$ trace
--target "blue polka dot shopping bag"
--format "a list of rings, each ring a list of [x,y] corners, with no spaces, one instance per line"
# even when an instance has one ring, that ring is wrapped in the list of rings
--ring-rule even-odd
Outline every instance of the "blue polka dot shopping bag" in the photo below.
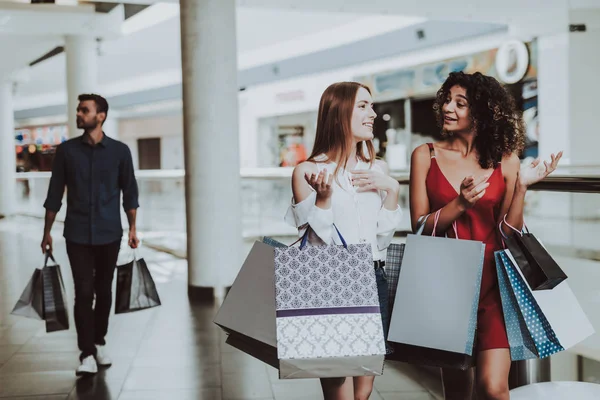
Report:
[[[509,342],[512,361],[536,358],[544,358],[573,346],[593,334],[594,330],[569,286],[566,280],[550,290],[540,291],[533,291],[518,268],[510,250],[506,249],[495,252],[498,279],[506,328]]]

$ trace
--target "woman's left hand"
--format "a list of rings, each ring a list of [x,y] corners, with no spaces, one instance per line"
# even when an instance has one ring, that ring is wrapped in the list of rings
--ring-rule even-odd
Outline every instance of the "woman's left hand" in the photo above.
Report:
[[[357,188],[357,192],[365,192],[375,190],[382,190],[387,192],[399,190],[399,183],[389,176],[377,171],[372,170],[355,170],[351,171],[352,177],[352,185]]]
[[[529,165],[521,167],[519,173],[519,185],[523,187],[527,187],[544,179],[557,168],[558,163],[563,154],[561,150],[556,156],[552,153],[551,158],[551,162],[544,161],[542,166],[539,158],[535,160]]]

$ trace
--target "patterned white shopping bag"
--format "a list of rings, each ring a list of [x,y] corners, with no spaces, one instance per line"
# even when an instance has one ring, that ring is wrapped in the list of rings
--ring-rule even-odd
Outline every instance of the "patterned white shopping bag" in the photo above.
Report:
[[[313,378],[376,375],[382,374],[385,348],[377,288],[370,244],[348,244],[344,244],[301,247],[275,248],[275,278],[277,345],[278,357],[280,361],[280,378]]]

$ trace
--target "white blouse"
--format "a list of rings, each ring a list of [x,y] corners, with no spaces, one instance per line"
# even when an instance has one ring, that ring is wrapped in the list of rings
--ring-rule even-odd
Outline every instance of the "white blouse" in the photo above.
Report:
[[[293,199],[285,217],[285,221],[299,230],[299,237],[304,234],[308,225],[313,229],[309,234],[308,240],[311,245],[326,244],[342,244],[333,226],[336,226],[348,244],[371,243],[374,260],[386,260],[386,251],[400,222],[403,213],[399,206],[393,211],[388,210],[382,206],[387,192],[374,190],[360,193],[351,183],[351,174],[342,168],[338,173],[337,181],[334,177],[334,186],[330,208],[325,210],[316,206],[316,191],[314,191],[302,202],[295,204]],[[335,162],[317,162],[319,172],[325,169],[330,174],[334,173],[336,166]],[[359,161],[354,169],[361,170],[373,169],[384,173],[380,166]],[[319,156],[324,160],[326,156]]]

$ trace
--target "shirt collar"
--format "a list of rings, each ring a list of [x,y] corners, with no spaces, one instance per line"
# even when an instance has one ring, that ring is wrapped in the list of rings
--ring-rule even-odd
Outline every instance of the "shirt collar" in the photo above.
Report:
[[[96,144],[105,148],[106,148],[108,144],[109,140],[106,134],[103,131],[103,135],[101,140]],[[82,143],[83,143],[89,146],[89,144],[86,140],[86,134],[84,133],[81,137]]]

